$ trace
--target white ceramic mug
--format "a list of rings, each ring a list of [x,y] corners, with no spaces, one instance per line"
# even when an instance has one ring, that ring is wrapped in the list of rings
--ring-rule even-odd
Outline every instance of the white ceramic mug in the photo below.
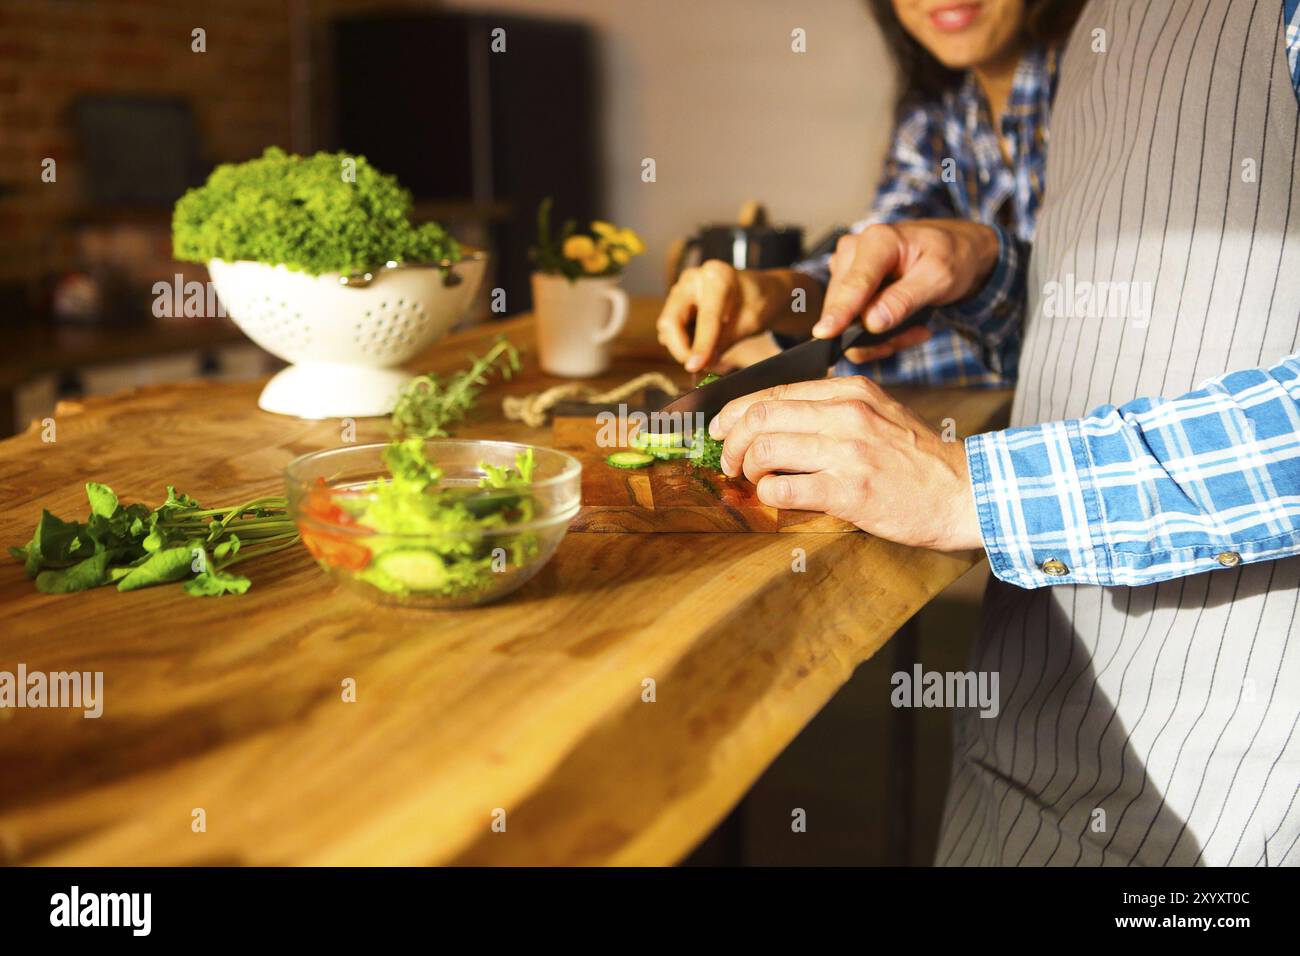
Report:
[[[563,275],[533,273],[532,278],[533,304],[537,322],[540,365],[545,373],[566,377],[591,377],[602,373],[609,367],[609,345],[625,325],[628,309],[628,296],[618,285],[618,277],[582,278],[571,281]]]

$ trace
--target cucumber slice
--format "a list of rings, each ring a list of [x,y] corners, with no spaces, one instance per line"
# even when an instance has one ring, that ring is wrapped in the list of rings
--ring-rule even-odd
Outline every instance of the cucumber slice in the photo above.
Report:
[[[486,488],[456,488],[451,490],[455,497],[459,498],[469,512],[479,518],[509,510],[518,506],[523,499],[523,495],[512,491]]]
[[[659,433],[644,431],[639,431],[628,442],[635,450],[652,452],[657,448],[682,447],[684,443],[682,434],[677,432]]]
[[[672,460],[683,459],[689,456],[690,452],[690,448],[680,447],[649,447],[647,452],[657,458],[663,460]]]
[[[449,580],[447,570],[441,559],[433,552],[422,550],[394,550],[377,555],[372,565],[373,569],[403,588],[413,591],[435,591],[445,586]]]
[[[641,452],[631,451],[613,453],[606,458],[606,462],[613,467],[623,469],[634,469],[646,467],[656,460],[652,455]]]

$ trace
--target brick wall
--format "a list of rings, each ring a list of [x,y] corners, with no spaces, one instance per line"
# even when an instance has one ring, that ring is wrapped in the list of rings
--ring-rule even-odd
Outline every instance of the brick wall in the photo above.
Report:
[[[288,141],[290,89],[288,0],[224,0],[204,3],[181,0],[0,0],[0,221],[0,279],[24,279],[64,264],[75,248],[75,238],[59,226],[81,210],[80,183],[82,172],[70,119],[70,107],[77,94],[115,92],[185,96],[194,106],[205,160],[243,159],[260,151],[266,143]],[[42,161],[48,157],[57,162],[57,182],[41,182]],[[207,53],[191,51],[191,30],[205,28]]]
[[[170,258],[166,222],[115,224],[72,230],[66,224],[83,209],[80,190],[81,167],[69,112],[76,96],[86,93],[131,93],[185,97],[194,107],[205,162],[237,161],[257,155],[270,143],[292,148],[294,142],[291,63],[291,10],[300,11],[318,37],[321,24],[335,12],[432,4],[383,0],[0,0],[0,285],[31,279],[73,266],[91,248],[129,249],[138,269],[141,265],[141,249],[147,246],[156,260],[143,268],[146,273],[166,275]],[[43,184],[40,171],[45,157],[57,162],[57,182]],[[206,53],[192,52],[192,29],[206,30]]]

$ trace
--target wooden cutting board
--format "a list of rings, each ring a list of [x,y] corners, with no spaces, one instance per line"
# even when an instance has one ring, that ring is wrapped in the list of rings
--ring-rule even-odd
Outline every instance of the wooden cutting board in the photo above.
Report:
[[[569,530],[577,532],[847,532],[859,530],[848,522],[816,512],[781,510],[760,503],[754,485],[744,478],[733,479],[716,472],[696,468],[688,460],[660,461],[644,469],[618,469],[606,464],[605,458],[616,449],[599,447],[596,440],[599,426],[593,417],[556,417],[553,426],[554,447],[573,455],[583,464],[581,508]]]

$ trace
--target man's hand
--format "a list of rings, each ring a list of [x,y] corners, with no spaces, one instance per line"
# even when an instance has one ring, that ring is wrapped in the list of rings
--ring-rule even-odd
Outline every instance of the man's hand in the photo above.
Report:
[[[998,235],[991,227],[963,219],[912,220],[870,226],[861,232],[841,237],[831,261],[831,275],[820,319],[811,332],[822,339],[840,334],[860,316],[869,332],[886,332],[925,306],[950,304],[975,292],[984,283],[997,262],[999,248]],[[864,361],[856,349],[848,353],[851,361]]]
[[[983,547],[963,442],[944,442],[938,433],[865,377],[838,377],[772,388],[729,402],[710,424],[710,434],[724,440],[722,468],[731,477],[742,473],[756,484],[760,500],[773,507],[824,512],[849,521],[866,531],[900,543],[948,551]]]

